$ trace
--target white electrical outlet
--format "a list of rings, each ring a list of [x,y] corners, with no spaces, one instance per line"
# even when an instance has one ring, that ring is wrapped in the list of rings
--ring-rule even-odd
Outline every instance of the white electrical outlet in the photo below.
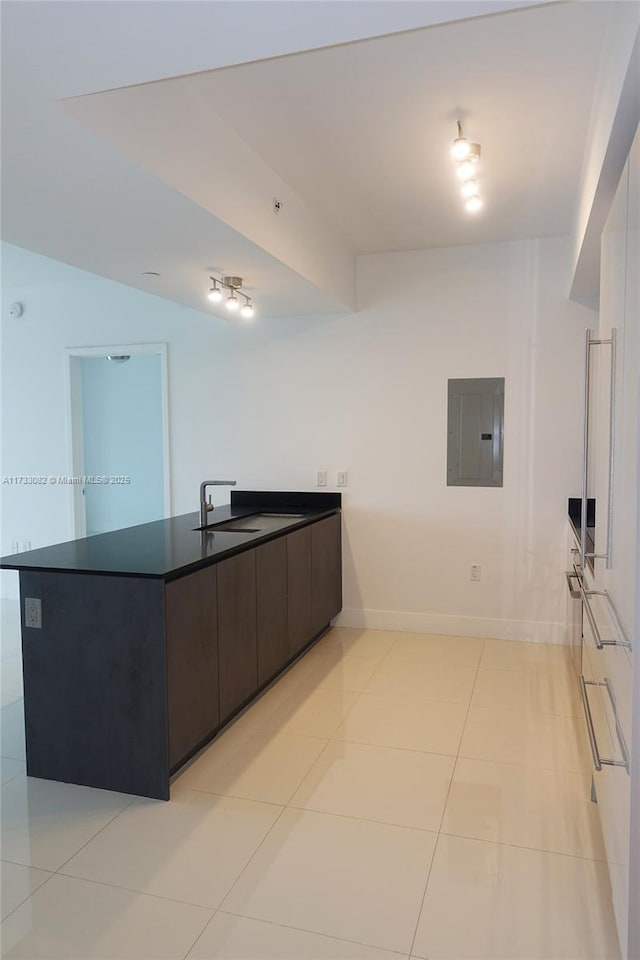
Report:
[[[470,580],[473,582],[480,582],[481,578],[481,565],[471,565],[470,572]]]
[[[25,604],[25,611],[24,622],[26,627],[34,628],[38,629],[42,628],[42,616],[41,599],[37,598],[25,597],[24,606]]]
[[[327,470],[318,470],[316,477],[316,485],[320,487],[321,486],[327,486]]]
[[[337,471],[337,487],[347,487],[347,471]]]

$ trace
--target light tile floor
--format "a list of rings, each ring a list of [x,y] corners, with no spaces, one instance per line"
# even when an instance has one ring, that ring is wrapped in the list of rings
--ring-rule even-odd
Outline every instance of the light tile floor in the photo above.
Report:
[[[15,610],[2,618],[6,669],[2,703],[2,954],[8,958],[134,960],[393,960],[615,960],[619,957],[596,808],[589,801],[590,775],[574,682],[565,649],[543,645],[335,628],[174,781],[170,804],[29,778],[24,774],[24,726],[16,648]]]

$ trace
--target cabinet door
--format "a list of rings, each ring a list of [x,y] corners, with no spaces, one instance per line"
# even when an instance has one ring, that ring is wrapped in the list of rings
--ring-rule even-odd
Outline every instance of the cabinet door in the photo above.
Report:
[[[287,600],[289,653],[291,657],[300,651],[312,638],[311,589],[311,527],[307,526],[286,536],[287,552]]]
[[[212,566],[166,584],[165,593],[169,726],[169,760],[171,769],[209,735],[219,722],[218,663],[216,592],[216,569]]]
[[[330,620],[338,614],[342,607],[341,535],[341,515],[335,515],[311,525],[312,591],[312,636],[316,635],[329,624]]]
[[[285,537],[282,537],[256,548],[257,630],[258,686],[264,684],[282,667],[289,657],[287,625],[287,550]]]
[[[253,549],[217,564],[220,717],[223,722],[246,700],[255,693],[257,686],[256,582],[256,561]]]

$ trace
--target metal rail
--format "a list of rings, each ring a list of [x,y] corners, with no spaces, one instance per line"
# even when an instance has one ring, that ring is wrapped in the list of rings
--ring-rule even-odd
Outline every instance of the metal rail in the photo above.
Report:
[[[617,714],[615,710],[615,701],[608,681],[586,681],[581,675],[580,682],[588,734],[595,771],[601,771],[603,766],[623,767],[629,775],[630,770],[629,759],[625,741],[618,723]],[[616,725],[616,729],[621,749],[624,760],[602,757],[599,750],[586,686],[606,687],[613,702]]]
[[[616,329],[612,328],[610,339],[592,339],[592,329],[585,330],[585,360],[583,448],[580,540],[581,566],[585,568],[587,559],[605,559],[607,570],[611,567],[613,519],[615,448],[616,378]],[[589,437],[589,404],[591,379],[590,360],[591,347],[611,344],[609,432],[609,479],[606,553],[587,553],[586,546]]]

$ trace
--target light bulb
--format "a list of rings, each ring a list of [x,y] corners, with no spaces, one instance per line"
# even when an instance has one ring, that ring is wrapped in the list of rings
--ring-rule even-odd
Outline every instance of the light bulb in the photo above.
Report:
[[[464,197],[470,198],[478,194],[478,182],[474,179],[470,179],[463,183],[461,190],[461,192]]]
[[[468,140],[463,137],[458,137],[453,141],[452,152],[453,158],[459,161],[463,160],[469,156],[470,150],[470,145]]]
[[[481,209],[482,205],[482,201],[478,195],[474,195],[467,200],[465,204],[467,211],[474,213]]]
[[[464,181],[465,181],[473,177],[475,172],[473,162],[470,160],[465,160],[458,165],[457,173],[458,177]]]
[[[234,312],[238,310],[239,306],[239,302],[237,297],[232,293],[227,297],[226,304],[227,309]]]
[[[208,294],[208,299],[212,302],[219,302],[222,298],[222,294],[221,290],[217,287],[212,287]]]
[[[249,319],[253,318],[254,314],[254,309],[251,303],[246,303],[241,310],[241,316],[244,318]]]

